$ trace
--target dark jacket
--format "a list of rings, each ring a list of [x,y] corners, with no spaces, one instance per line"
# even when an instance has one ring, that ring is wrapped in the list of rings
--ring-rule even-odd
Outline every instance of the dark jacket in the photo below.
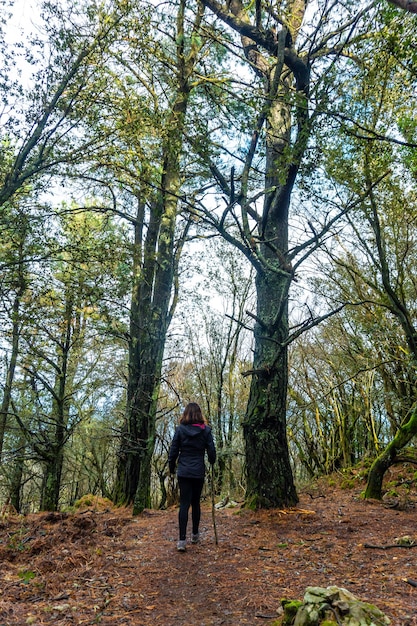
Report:
[[[177,458],[178,462],[177,474],[179,477],[196,478],[204,478],[205,474],[205,462],[204,464],[205,451],[207,451],[208,459],[211,464],[214,464],[216,457],[216,452],[211,429],[210,427],[204,424],[180,424],[176,429],[171,445],[168,459],[170,472],[174,474]]]

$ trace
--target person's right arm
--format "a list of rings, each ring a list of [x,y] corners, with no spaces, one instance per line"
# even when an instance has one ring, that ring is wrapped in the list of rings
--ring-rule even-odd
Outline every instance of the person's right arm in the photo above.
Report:
[[[170,447],[168,459],[169,469],[170,473],[173,474],[175,473],[175,468],[177,459],[179,454],[180,444],[179,430],[177,427]]]

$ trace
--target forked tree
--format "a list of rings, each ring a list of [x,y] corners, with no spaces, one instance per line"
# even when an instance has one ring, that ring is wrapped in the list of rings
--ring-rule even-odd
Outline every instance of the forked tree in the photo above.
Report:
[[[363,12],[348,4],[336,15],[334,7],[323,1],[309,13],[309,3],[299,0],[291,0],[275,7],[257,1],[248,5],[238,0],[223,4],[215,0],[203,0],[220,21],[239,35],[242,54],[247,60],[246,77],[241,82],[249,87],[240,96],[239,106],[257,106],[250,135],[241,142],[247,149],[234,152],[232,146],[223,163],[218,160],[210,163],[210,169],[226,204],[214,214],[202,203],[201,210],[209,222],[232,244],[238,247],[252,263],[256,274],[257,310],[254,316],[254,346],[253,368],[245,374],[251,377],[251,388],[243,427],[246,448],[247,504],[256,507],[292,506],[297,502],[287,443],[286,418],[288,373],[287,350],[291,337],[288,319],[289,292],[296,271],[305,258],[319,246],[322,235],[329,231],[331,220],[336,221],[338,211],[317,229],[305,220],[304,241],[289,242],[290,209],[298,175],[303,162],[315,122],[322,113],[320,98],[326,98],[326,88],[321,91],[332,71],[333,59],[341,59],[344,48],[359,27]],[[311,319],[302,324],[303,330],[319,321]],[[225,173],[224,162],[231,163],[230,173]],[[237,236],[229,229],[232,224],[239,231]],[[340,206],[340,215],[348,209]],[[257,91],[250,88],[251,83],[257,86]]]

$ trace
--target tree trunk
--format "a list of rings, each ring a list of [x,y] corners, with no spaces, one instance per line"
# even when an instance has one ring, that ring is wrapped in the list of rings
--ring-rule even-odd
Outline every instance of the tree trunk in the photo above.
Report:
[[[67,293],[63,325],[62,338],[58,345],[60,363],[57,368],[53,393],[51,420],[54,425],[47,447],[42,452],[44,471],[42,485],[40,507],[40,511],[54,511],[58,510],[64,455],[64,449],[67,438],[67,428],[70,405],[70,393],[76,370],[76,356],[74,356],[74,363],[70,364],[70,353],[74,348],[76,340],[80,338],[80,327],[73,330],[74,303],[70,293]]]
[[[20,309],[22,297],[25,291],[26,283],[22,268],[24,267],[23,262],[23,240],[20,245],[19,256],[19,262],[18,288],[13,302],[12,315],[12,348],[9,362],[6,373],[6,378],[3,396],[0,408],[0,464],[2,455],[5,434],[9,409],[12,397],[12,389],[19,351],[20,329]]]
[[[136,269],[131,308],[127,402],[125,422],[123,429],[114,496],[114,501],[120,504],[134,504],[134,515],[150,506],[150,489],[151,463],[155,440],[155,428],[157,405],[163,354],[170,317],[169,309],[172,293],[175,260],[174,249],[174,241],[177,210],[177,194],[169,193],[162,208],[158,204],[153,208],[144,249],[141,271]],[[137,257],[142,255],[141,244],[138,240],[135,248]],[[179,185],[179,175],[175,183]],[[141,262],[137,258],[136,267]]]
[[[42,452],[43,460],[43,474],[40,505],[40,511],[54,511],[58,510],[64,454],[64,448],[66,440],[66,427],[68,412],[65,399],[66,377],[62,372],[58,384],[58,398],[53,401],[53,418],[55,422],[54,432],[49,442],[48,449]]]
[[[6,376],[6,380],[4,388],[4,392],[0,409],[0,463],[2,454],[4,440],[10,403],[11,401],[13,381],[19,350],[19,313],[20,299],[21,295],[16,295],[13,305],[13,317],[12,340],[12,349],[9,363],[7,369]]]
[[[369,196],[371,212],[368,218],[374,232],[378,256],[379,266],[384,293],[388,300],[391,313],[396,317],[402,328],[411,358],[410,364],[414,385],[416,380],[415,375],[417,360],[417,331],[415,327],[412,309],[407,302],[403,285],[398,286],[397,279],[393,280],[387,249],[384,230],[379,214],[379,204],[372,187],[372,159],[368,152],[365,164],[365,173],[367,185],[370,190]],[[382,484],[384,473],[395,460],[398,451],[408,444],[417,433],[417,408],[414,395],[412,408],[410,412],[410,416],[403,421],[392,441],[388,445],[383,453],[376,458],[369,473],[367,487],[365,491],[365,498],[373,498],[380,499],[382,494]],[[367,147],[370,152],[371,147]]]
[[[246,498],[248,506],[256,508],[261,507],[278,507],[295,505],[298,500],[294,484],[288,449],[286,429],[287,368],[287,349],[280,347],[288,332],[286,305],[278,325],[272,323],[268,326],[259,320],[255,327],[255,350],[251,385],[244,427],[246,454],[247,493]],[[267,272],[257,276],[258,315],[262,315],[262,320],[268,319],[268,314],[275,318],[277,302],[281,293],[287,289],[288,279],[283,283],[281,275],[271,272],[268,276]]]
[[[159,510],[163,510],[167,508],[167,497],[168,495],[165,483],[165,481],[168,476],[166,465],[162,470],[158,470],[157,473],[158,478],[161,492],[161,496],[160,501],[158,507]]]
[[[411,414],[410,418],[399,428],[393,440],[388,445],[384,451],[376,458],[371,467],[368,477],[367,486],[365,492],[365,498],[382,499],[382,485],[385,472],[396,460],[397,454],[401,449],[411,441],[413,437],[417,435],[417,407],[415,407]]]
[[[13,466],[11,473],[9,492],[11,504],[18,513],[20,512],[21,503],[22,481],[24,466],[25,436],[22,433],[19,439],[18,451],[15,455]]]
[[[40,511],[57,511],[58,509],[61,480],[63,460],[63,448],[57,449],[56,454],[50,456],[44,463],[44,467],[42,483],[40,507]]]

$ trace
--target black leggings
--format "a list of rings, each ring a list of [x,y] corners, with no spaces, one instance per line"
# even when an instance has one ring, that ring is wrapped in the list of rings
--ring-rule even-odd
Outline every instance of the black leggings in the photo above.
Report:
[[[199,530],[200,516],[201,518],[200,498],[204,483],[204,478],[192,478],[178,477],[178,481],[180,490],[179,526],[179,536],[180,540],[185,540],[188,520],[188,514],[190,506],[192,507],[192,529],[193,534],[197,534]]]

